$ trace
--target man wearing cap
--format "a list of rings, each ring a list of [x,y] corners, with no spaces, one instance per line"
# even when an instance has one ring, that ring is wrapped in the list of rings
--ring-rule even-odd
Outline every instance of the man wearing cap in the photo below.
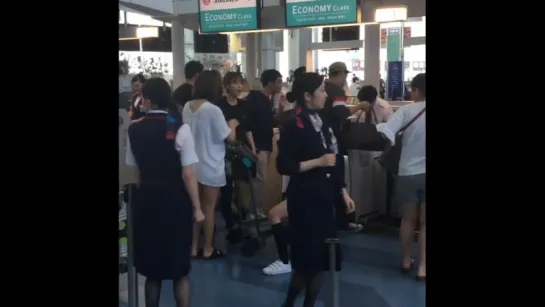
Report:
[[[325,90],[327,94],[325,105],[321,113],[321,117],[328,120],[333,130],[334,134],[337,139],[340,139],[340,132],[342,124],[351,114],[351,110],[346,107],[347,96],[344,88],[348,76],[350,72],[347,68],[346,64],[342,62],[334,62],[329,66],[328,75],[328,79],[325,83]],[[355,214],[346,214],[342,206],[342,199],[340,199],[336,216],[337,222],[341,231],[358,231],[362,229],[362,225],[351,222],[350,221],[355,219]],[[346,155],[346,151],[339,143],[339,153]],[[355,111],[359,110],[359,108],[354,110]]]

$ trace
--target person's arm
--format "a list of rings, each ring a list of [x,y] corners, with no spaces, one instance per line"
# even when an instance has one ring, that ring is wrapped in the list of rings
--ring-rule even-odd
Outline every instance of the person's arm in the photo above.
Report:
[[[392,107],[388,105],[389,106],[384,106],[382,110],[383,110],[383,122],[386,122],[393,116],[394,112]]]
[[[404,124],[405,122],[404,114],[406,109],[402,107],[398,111],[394,113],[386,123],[381,123],[376,126],[377,131],[387,137],[390,141],[392,145],[395,145],[395,137]]]
[[[196,174],[193,165],[199,162],[199,160],[195,150],[194,142],[190,127],[184,123],[179,129],[176,135],[175,148],[180,154],[180,159],[182,167],[182,177],[187,191],[191,200],[195,212],[201,211],[201,206],[198,191],[198,186]]]
[[[226,141],[229,143],[234,143],[236,140],[236,130],[239,124],[239,123],[236,119],[232,119],[228,122],[227,123],[229,130],[230,128],[230,132],[229,134],[225,140]]]
[[[281,129],[280,139],[278,143],[277,170],[282,175],[291,176],[301,172],[305,172],[318,167],[322,167],[326,158],[322,157],[305,161],[297,161],[296,154],[299,150],[298,132],[295,123],[295,119],[286,122]]]
[[[245,119],[243,124],[243,128],[245,132],[245,135],[247,139],[249,144],[248,144],[254,155],[257,151],[255,144],[255,139],[254,141],[252,130],[253,130],[253,126],[251,118],[252,118],[251,110],[249,106],[248,107],[247,102],[241,102],[245,104],[244,109],[245,114]]]
[[[389,103],[386,100],[379,98],[378,97],[376,103],[378,103],[382,114],[382,122],[384,123],[388,121],[392,116],[394,113],[393,109]]]
[[[136,116],[137,112],[137,110],[142,102],[142,99],[140,95],[137,95],[135,94],[131,100],[131,104],[129,108],[129,118],[130,116],[131,120],[134,120],[134,116]],[[136,98],[133,98],[135,97],[136,95]]]
[[[257,152],[257,151],[254,140],[253,135],[251,131],[247,131],[245,134],[249,144],[250,148],[254,154]]]

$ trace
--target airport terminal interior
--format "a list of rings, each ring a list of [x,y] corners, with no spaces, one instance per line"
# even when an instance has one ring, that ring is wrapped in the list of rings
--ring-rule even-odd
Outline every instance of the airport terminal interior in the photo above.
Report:
[[[169,81],[173,89],[185,82],[184,65],[191,60],[201,61],[206,69],[218,70],[223,74],[229,71],[242,72],[251,89],[260,89],[259,76],[263,70],[273,68],[282,73],[286,93],[291,84],[288,79],[290,72],[301,66],[327,76],[327,68],[334,62],[343,62],[350,72],[346,85],[346,92],[353,96],[362,85],[386,86],[386,99],[396,108],[408,102],[393,88],[398,88],[400,93],[407,91],[406,86],[414,76],[426,71],[425,38],[425,0],[366,1],[362,0],[249,0],[245,1],[193,0],[184,1],[162,0],[119,0],[120,51],[120,139],[126,137],[121,126],[121,104],[131,96],[131,78],[141,72],[147,77],[161,77]],[[347,157],[349,171],[346,179],[356,206],[356,212],[363,229],[357,232],[341,232],[339,236],[343,257],[343,267],[338,277],[339,300],[337,305],[329,299],[333,281],[327,277],[315,307],[424,307],[426,303],[426,282],[415,280],[416,267],[406,275],[399,269],[402,256],[399,239],[399,205],[392,201],[387,204],[385,175],[376,175],[378,167],[372,159],[364,163],[358,155]],[[277,258],[273,238],[269,237],[250,257],[241,251],[241,244],[227,243],[223,217],[217,212],[215,245],[226,251],[226,258],[214,260],[191,260],[191,307],[235,306],[262,307],[281,307],[285,299],[291,274],[265,275],[261,270]],[[119,307],[145,307],[144,290],[145,277],[135,275],[127,253],[131,248],[124,232],[120,242]],[[269,165],[266,179],[268,202],[277,204],[282,198],[282,179],[274,165]],[[176,307],[172,281],[163,281],[160,307]],[[120,215],[120,235],[127,223],[127,203],[123,203]],[[301,294],[296,306],[302,306],[303,299]],[[414,255],[418,255],[418,247],[415,240]],[[127,184],[131,179],[120,178]]]
[[[387,233],[381,234],[353,233],[341,235],[341,239],[344,258],[343,269],[340,275],[340,307],[360,306],[379,307],[425,307],[426,288],[425,283],[416,282],[412,276],[403,275],[399,269],[401,254],[398,241],[395,235]],[[222,240],[223,236],[219,234],[220,248],[226,248],[228,255],[225,259],[211,261],[193,260],[191,273],[192,291],[191,306],[231,306],[280,307],[285,297],[290,276],[286,274],[274,276],[264,275],[260,270],[275,260],[275,253],[271,238],[264,249],[253,257],[245,257],[239,252],[240,246],[232,247]],[[164,281],[160,307],[175,307],[171,281]],[[120,275],[119,307],[128,307],[127,273]],[[144,278],[139,276],[139,305],[144,307]],[[327,283],[318,300],[317,307],[327,307]]]

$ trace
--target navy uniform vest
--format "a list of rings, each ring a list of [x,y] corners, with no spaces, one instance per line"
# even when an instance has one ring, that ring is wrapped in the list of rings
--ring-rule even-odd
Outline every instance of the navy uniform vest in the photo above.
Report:
[[[182,168],[180,158],[180,154],[175,148],[175,144],[176,133],[183,123],[180,118],[173,117],[162,111],[152,111],[143,117],[140,121],[132,123],[128,131],[131,149],[139,169],[140,177],[140,187],[159,185],[160,186],[170,186],[180,190],[186,197],[187,195],[181,174]]]

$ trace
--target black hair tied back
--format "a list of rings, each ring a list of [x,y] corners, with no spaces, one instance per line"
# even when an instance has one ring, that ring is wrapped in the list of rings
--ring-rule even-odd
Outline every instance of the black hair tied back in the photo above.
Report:
[[[297,102],[298,105],[304,107],[304,96],[306,92],[312,94],[322,85],[324,78],[320,75],[316,73],[308,72],[307,73],[303,73],[297,76],[294,80],[291,92],[286,95],[287,100],[290,102]]]
[[[296,97],[295,96],[292,92],[289,92],[286,94],[286,98],[288,102],[292,103],[296,101]]]

